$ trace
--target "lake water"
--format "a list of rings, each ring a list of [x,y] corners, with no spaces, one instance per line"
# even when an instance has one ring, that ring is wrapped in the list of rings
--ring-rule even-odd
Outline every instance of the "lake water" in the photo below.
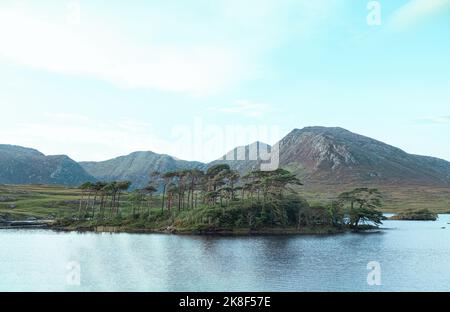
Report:
[[[450,216],[443,214],[438,222],[416,222],[386,221],[380,234],[347,234],[334,236],[238,237],[207,237],[160,235],[99,234],[58,233],[42,230],[0,230],[0,291],[416,291],[450,291],[450,224]],[[381,286],[368,286],[368,263],[374,261],[380,264]]]

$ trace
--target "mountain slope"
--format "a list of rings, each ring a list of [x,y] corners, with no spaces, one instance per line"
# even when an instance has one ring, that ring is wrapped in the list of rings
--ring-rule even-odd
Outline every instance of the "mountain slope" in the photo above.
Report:
[[[77,186],[87,181],[94,181],[95,179],[91,176],[77,163],[65,155],[51,156],[46,156],[38,151],[33,149],[26,148],[18,146],[6,145],[0,145],[0,184],[50,184],[70,186]]]
[[[431,208],[441,212],[447,212],[450,208],[450,162],[436,158],[409,154],[397,148],[376,140],[356,134],[341,128],[310,127],[302,129],[295,129],[279,142],[280,167],[290,170],[298,174],[304,185],[300,192],[310,201],[320,203],[328,202],[342,192],[355,187],[377,187],[382,191],[386,201],[386,209],[395,210]],[[199,169],[204,170],[216,164],[225,163],[242,174],[259,168],[263,161],[261,155],[270,150],[277,150],[263,143],[256,142],[247,146],[236,148],[220,159],[207,164],[179,160],[173,157],[149,152],[139,152],[102,162],[83,162],[78,164],[66,156],[46,156],[37,150],[8,145],[0,145],[0,184],[57,184],[69,186],[76,186],[86,181],[103,180],[129,180],[133,182],[133,188],[140,188],[148,183],[150,172],[158,171],[164,173],[170,171],[188,169]]]
[[[374,185],[379,184],[445,186],[450,186],[450,163],[436,158],[414,155],[409,154],[397,148],[373,139],[353,133],[341,128],[308,127],[300,130],[296,129],[286,136],[280,143],[280,166],[293,168],[308,181],[313,183],[336,184],[370,184]]]
[[[187,169],[205,169],[205,164],[198,162],[192,162],[180,160],[170,156],[158,154],[151,152],[134,152],[134,153],[109,160],[101,162],[81,162],[80,165],[90,174],[99,180],[111,181],[116,180],[128,180],[133,182],[132,188],[137,188],[145,186],[149,180],[149,174],[156,171],[164,173],[171,171]]]
[[[412,185],[446,187],[450,186],[450,163],[444,160],[425,156],[411,155],[397,148],[371,138],[356,134],[342,128],[308,127],[303,129],[295,129],[279,142],[279,149],[280,167],[288,169],[298,174],[306,186],[313,185],[348,187],[355,186],[373,186]],[[217,164],[228,164],[231,168],[244,174],[250,171],[259,169],[266,153],[276,149],[264,143],[256,142],[249,145],[236,148],[231,151],[220,159],[207,164],[179,160],[167,155],[162,155],[151,152],[139,152],[102,162],[86,162],[80,163],[87,172],[99,180],[129,180],[133,182],[133,187],[141,187],[147,184],[149,173],[155,171],[164,172],[187,169],[205,169]]]

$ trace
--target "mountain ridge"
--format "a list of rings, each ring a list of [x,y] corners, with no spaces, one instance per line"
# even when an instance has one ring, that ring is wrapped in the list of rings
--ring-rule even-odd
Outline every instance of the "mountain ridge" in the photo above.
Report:
[[[342,128],[309,127],[299,130],[294,130],[280,141],[280,161],[282,166],[299,163],[304,167],[308,181],[319,183],[325,181],[367,183],[374,184],[378,183],[411,184],[438,185],[450,185],[450,162],[432,157],[409,154],[401,149],[374,139],[351,132]],[[349,181],[351,177],[356,181]]]
[[[98,162],[80,162],[80,164],[87,172],[95,177],[99,180],[111,181],[114,180],[129,180],[133,182],[133,187],[143,187],[149,182],[149,173],[157,171],[160,172],[165,172],[186,169],[202,169],[206,166],[200,162],[194,162],[176,159],[177,158],[164,154],[158,154],[151,151],[137,151],[124,156],[120,156],[109,160]]]
[[[354,186],[377,185],[413,185],[446,187],[450,186],[450,162],[436,157],[410,154],[401,149],[369,137],[357,134],[340,127],[321,127],[316,126],[294,129],[278,142],[280,166],[296,173],[308,185],[343,185]],[[205,170],[214,165],[224,163],[243,174],[251,170],[257,170],[264,161],[261,156],[263,152],[277,151],[274,147],[261,142],[255,142],[248,145],[235,148],[217,160],[207,163],[181,160],[169,155],[156,153],[152,151],[139,151],[105,161],[95,162],[84,161],[78,163],[80,168],[71,167],[76,173],[81,168],[88,176],[98,180],[129,180],[133,182],[133,187],[143,187],[148,183],[149,173],[155,171],[164,172],[188,169],[196,169]],[[14,150],[17,157],[45,158],[49,163],[63,162],[67,165],[73,164],[67,155],[46,156],[38,151],[17,146],[9,146]],[[0,147],[0,161],[5,154]],[[5,179],[2,180],[0,171],[0,183],[5,183]],[[52,179],[50,174],[50,182],[60,179]],[[76,183],[72,180],[64,184]],[[59,171],[54,168],[56,177]]]
[[[0,144],[0,184],[51,184],[69,186],[77,186],[86,181],[95,181],[96,179],[90,175],[76,162],[66,155],[49,155],[47,156],[35,149],[14,145]]]

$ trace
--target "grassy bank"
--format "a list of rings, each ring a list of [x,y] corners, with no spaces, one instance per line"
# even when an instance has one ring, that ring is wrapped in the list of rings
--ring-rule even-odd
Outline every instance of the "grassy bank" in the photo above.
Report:
[[[438,213],[443,214],[450,213],[450,188],[422,186],[410,185],[406,185],[378,186],[372,186],[378,189],[383,195],[384,204],[381,210],[386,213],[404,213],[410,211],[417,211],[425,209],[429,210],[434,213]],[[301,191],[302,195],[312,203],[323,203],[332,200],[339,194],[348,190],[348,187],[341,187],[333,185],[305,185]]]
[[[80,191],[77,189],[68,188],[57,186],[33,185],[0,185],[0,218],[14,220],[25,220],[29,218],[46,219],[52,219],[68,217],[75,213],[80,199]]]
[[[16,220],[23,220],[30,217],[34,217],[39,219],[68,217],[77,213],[81,191],[77,189],[58,186],[34,185],[0,185],[0,216],[7,217]],[[434,189],[410,186],[401,188],[399,187],[388,190],[380,188],[384,196],[384,204],[381,210],[388,213],[405,213],[415,210],[419,210],[426,209],[434,213],[450,213],[450,189]],[[321,191],[317,188],[310,187],[300,192],[304,197],[313,204],[323,204],[335,198],[335,196],[346,189],[342,188],[333,189],[329,188],[325,191]],[[131,213],[131,207],[125,203],[123,210],[125,214]],[[155,206],[159,206],[161,198],[155,198]],[[123,202],[127,200],[126,194],[123,199]]]
[[[277,235],[300,234],[332,234],[341,232],[343,230],[330,226],[304,226],[300,228],[293,226],[283,226],[277,223],[270,226],[254,226],[250,227],[245,224],[244,216],[240,214],[242,209],[238,207],[227,208],[219,207],[199,207],[194,210],[177,211],[175,208],[171,213],[161,210],[162,199],[157,196],[152,199],[151,205],[140,207],[142,213],[139,217],[133,214],[137,209],[133,204],[131,194],[123,194],[120,203],[120,215],[103,220],[95,219],[77,220],[80,204],[81,190],[57,186],[35,185],[0,185],[0,222],[10,221],[39,220],[47,220],[48,227],[58,230],[67,231],[120,232],[139,233],[162,233],[195,234],[244,235],[271,234]],[[248,209],[253,209],[249,205]],[[255,224],[259,221],[255,220]]]
[[[132,214],[136,209],[133,204],[129,194],[124,194],[120,202],[120,215],[107,220],[75,220],[78,214],[81,190],[56,186],[34,185],[0,185],[0,221],[11,220],[52,220],[51,227],[62,230],[120,232],[147,233],[151,232],[187,234],[191,233],[208,234],[232,234],[237,235],[260,234],[323,234],[340,233],[342,229],[326,225],[297,227],[280,225],[248,227],[240,215],[241,207],[234,207],[227,209],[216,207],[201,207],[195,210],[177,211],[175,208],[170,216],[167,211],[161,212],[161,197],[155,196],[152,200],[151,205],[141,207],[141,217],[137,217]],[[430,207],[429,211],[436,213],[444,213],[450,211],[448,203],[443,195],[436,198],[433,197],[434,192],[429,191],[427,196],[433,204],[429,204],[424,200],[417,200],[415,208]],[[402,213],[400,195],[393,201],[393,195],[388,193],[386,203],[382,210],[386,212]],[[303,192],[306,198],[315,204],[325,202],[332,198],[332,194],[325,193],[322,198],[310,189]],[[409,188],[402,191],[396,190],[396,194],[409,192],[415,196],[421,192],[414,193]],[[411,212],[411,204],[405,204],[404,212]],[[231,221],[227,216],[233,216]],[[442,194],[446,193],[442,189]]]

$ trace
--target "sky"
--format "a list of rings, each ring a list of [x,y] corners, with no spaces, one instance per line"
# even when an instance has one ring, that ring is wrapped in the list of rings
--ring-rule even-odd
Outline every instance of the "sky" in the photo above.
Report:
[[[38,1],[0,0],[0,143],[32,147],[48,155],[66,154],[78,161],[108,159],[140,150],[169,154],[185,160],[212,161],[232,148],[259,140],[273,144],[293,129],[308,126],[336,126],[383,141],[412,153],[450,159],[450,0],[385,0],[377,1],[355,0],[214,0],[137,0],[126,3],[118,0],[44,0]]]

